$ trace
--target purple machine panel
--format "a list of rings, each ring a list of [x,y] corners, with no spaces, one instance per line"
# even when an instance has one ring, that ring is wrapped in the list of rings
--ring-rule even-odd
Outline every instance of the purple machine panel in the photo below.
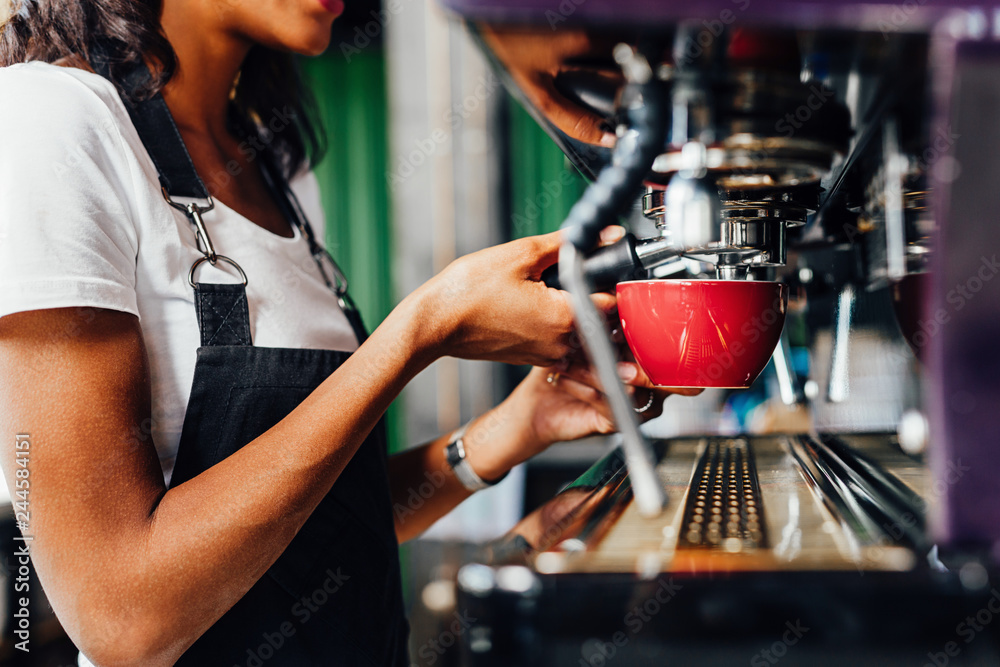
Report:
[[[935,135],[948,146],[933,171],[938,232],[932,275],[932,292],[924,319],[943,323],[930,341],[925,398],[932,426],[931,455],[935,496],[941,501],[935,524],[940,538],[955,545],[992,545],[995,557],[1000,557],[1000,453],[1000,281],[1000,227],[997,217],[1000,206],[1000,159],[1000,123],[996,122],[1000,102],[1000,43],[967,41],[942,37],[938,44],[937,104],[939,112]]]
[[[493,21],[561,22],[565,19],[577,22],[643,23],[672,23],[680,20],[717,18],[730,12],[744,20],[779,25],[799,25],[810,28],[835,26],[858,29],[877,29],[879,25],[898,25],[904,22],[911,31],[928,25],[948,10],[993,8],[997,3],[970,2],[966,0],[911,0],[904,2],[829,0],[702,0],[695,2],[676,0],[442,0],[442,4],[464,18]]]

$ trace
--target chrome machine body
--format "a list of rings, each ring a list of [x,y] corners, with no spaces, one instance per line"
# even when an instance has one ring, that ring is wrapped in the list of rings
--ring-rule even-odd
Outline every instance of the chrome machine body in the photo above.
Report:
[[[716,0],[445,0],[445,5],[465,20],[513,91],[593,185],[570,216],[558,277],[574,296],[592,358],[607,380],[612,354],[586,304],[594,230],[613,222],[629,203],[651,221],[621,276],[785,280],[801,306],[832,333],[824,372],[801,378],[793,369],[787,336],[773,354],[777,393],[787,405],[845,402],[857,389],[849,372],[858,300],[880,290],[890,293],[898,327],[918,358],[919,406],[875,434],[815,423],[797,432],[646,440],[616,382],[610,395],[624,443],[459,572],[457,603],[478,620],[465,638],[464,662],[477,665],[730,664],[848,665],[1000,665],[1000,400],[1000,262],[1000,186],[1000,9],[964,1]],[[570,137],[543,108],[511,53],[560,48],[575,43],[552,76],[550,89],[616,128],[614,151]]]

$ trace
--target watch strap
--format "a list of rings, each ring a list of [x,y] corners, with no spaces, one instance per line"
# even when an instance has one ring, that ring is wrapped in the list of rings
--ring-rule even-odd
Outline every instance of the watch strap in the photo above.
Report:
[[[464,441],[465,434],[468,424],[466,424],[452,434],[446,447],[446,458],[455,475],[465,488],[473,492],[494,486],[505,478],[506,474],[494,481],[483,480],[473,469],[468,461]]]

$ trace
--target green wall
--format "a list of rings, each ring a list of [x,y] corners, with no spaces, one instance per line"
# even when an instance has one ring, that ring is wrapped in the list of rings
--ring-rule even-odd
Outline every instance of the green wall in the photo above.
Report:
[[[586,182],[548,135],[516,100],[508,96],[509,140],[509,161],[508,170],[510,186],[511,236],[515,238],[551,232],[557,230],[585,188]]]

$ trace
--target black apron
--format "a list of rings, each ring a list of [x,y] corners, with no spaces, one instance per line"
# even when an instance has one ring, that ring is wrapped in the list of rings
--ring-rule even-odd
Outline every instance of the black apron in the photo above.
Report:
[[[316,509],[266,575],[181,657],[177,665],[218,666],[406,665],[408,628],[403,609],[402,587],[387,472],[387,446],[384,423],[381,419]],[[158,169],[167,201],[187,214],[195,229],[199,247],[204,254],[190,271],[201,341],[171,485],[176,487],[226,458],[282,420],[350,356],[347,352],[253,347],[245,286],[247,278],[235,262],[215,253],[201,213],[211,209],[211,199],[198,177],[162,97],[158,95],[144,102],[125,102],[140,137]],[[318,262],[323,252],[279,171],[264,163],[262,170],[287,218],[298,227]],[[196,282],[196,269],[203,260],[214,264],[221,260],[238,268],[244,284],[205,284]],[[346,294],[346,280],[331,262],[336,281],[330,281],[321,263],[319,268],[344,307],[361,343],[367,334]],[[125,90],[135,90],[147,81],[150,73],[141,66],[125,77]],[[177,204],[171,197],[207,198],[209,206]],[[107,76],[107,68],[97,61],[94,67]]]

